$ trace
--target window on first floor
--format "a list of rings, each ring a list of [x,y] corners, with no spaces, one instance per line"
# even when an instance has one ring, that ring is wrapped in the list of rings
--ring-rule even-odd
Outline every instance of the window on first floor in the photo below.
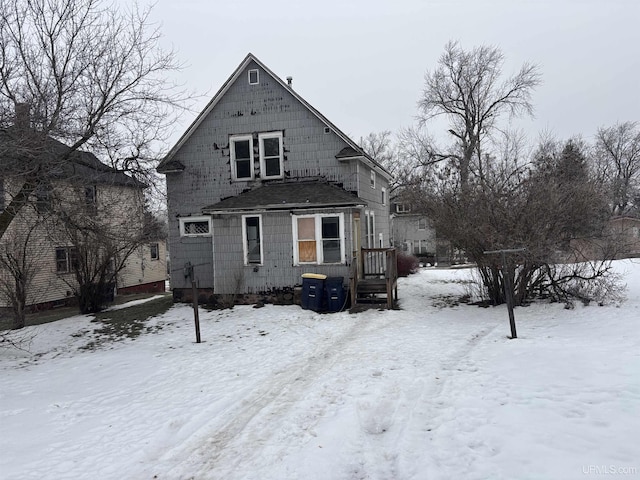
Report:
[[[365,211],[365,232],[366,248],[376,248],[375,235],[375,215],[373,211]]]
[[[259,215],[254,216],[246,215],[242,217],[242,230],[243,240],[244,262],[245,265],[258,264],[263,264],[263,258],[261,216]]]
[[[78,264],[77,251],[75,247],[57,247],[55,251],[56,267],[56,273],[69,273],[74,271]]]
[[[344,230],[344,214],[317,214],[313,215],[293,216],[294,248],[294,264],[301,264],[308,263],[315,264],[331,264],[344,263],[345,259]]]
[[[180,236],[207,236],[211,235],[211,221],[210,217],[190,217],[186,218],[180,218]]]
[[[157,243],[153,243],[151,244],[150,245],[150,256],[151,260],[159,260],[159,244]]]

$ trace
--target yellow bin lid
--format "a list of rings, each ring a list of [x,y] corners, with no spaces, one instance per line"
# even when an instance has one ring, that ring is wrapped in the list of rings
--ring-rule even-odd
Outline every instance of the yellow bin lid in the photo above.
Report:
[[[302,273],[302,278],[320,279],[324,279],[323,280],[327,278],[327,275],[322,274],[310,273],[304,273],[303,275]]]

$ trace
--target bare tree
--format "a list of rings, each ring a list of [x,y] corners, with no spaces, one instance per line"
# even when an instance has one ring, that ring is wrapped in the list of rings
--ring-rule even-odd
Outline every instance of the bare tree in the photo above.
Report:
[[[149,20],[150,9],[134,6],[125,9],[101,0],[0,0],[0,126],[2,130],[0,157],[5,180],[12,179],[17,185],[0,217],[0,238],[32,196],[33,192],[79,149],[90,150],[117,170],[130,173],[138,178],[148,178],[155,157],[154,150],[174,123],[176,108],[182,106],[185,96],[166,77],[179,67],[174,52],[159,49],[160,32]],[[60,144],[47,142],[50,138],[62,141],[66,148],[57,148]]]
[[[11,329],[19,329],[25,327],[26,311],[34,280],[41,267],[43,247],[42,236],[40,230],[44,225],[42,219],[35,216],[29,221],[22,221],[20,227],[12,230],[3,240],[0,246],[0,297],[10,306],[13,318]]]
[[[540,84],[541,79],[537,66],[525,63],[516,74],[503,80],[502,75],[504,56],[497,47],[480,46],[468,51],[463,50],[457,42],[449,42],[435,69],[425,75],[425,86],[419,104],[420,120],[423,125],[438,116],[445,116],[449,123],[449,132],[455,139],[455,149],[444,152],[428,147],[428,160],[454,160],[463,190],[468,186],[473,161],[479,179],[483,178],[485,168],[482,163],[485,159],[483,149],[484,139],[494,134],[498,128],[500,118],[505,115],[532,114],[531,94],[534,88]]]
[[[637,122],[622,122],[606,128],[600,128],[596,134],[595,143],[596,166],[605,187],[609,191],[611,211],[614,215],[621,215],[627,213],[631,207],[637,208],[640,195],[640,127]]]

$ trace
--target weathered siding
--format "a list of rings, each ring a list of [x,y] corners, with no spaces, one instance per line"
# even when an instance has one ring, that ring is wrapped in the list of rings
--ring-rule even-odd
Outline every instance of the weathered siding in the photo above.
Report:
[[[389,186],[388,179],[376,171],[375,189],[371,187],[371,173],[372,169],[369,165],[360,164],[358,168],[358,196],[367,202],[366,210],[374,213],[375,222],[374,227],[375,247],[379,247],[379,234],[383,234],[383,247],[388,247],[391,243],[391,231],[389,211],[389,202],[388,198]],[[366,225],[363,218],[361,225],[363,242],[363,246],[366,246]],[[382,202],[382,190],[384,187],[386,191],[386,200],[384,205]]]
[[[388,187],[386,179],[378,172],[375,190],[369,187],[369,168],[354,159],[338,161],[335,157],[342,149],[350,145],[295,97],[290,89],[276,81],[256,63],[250,61],[211,109],[171,158],[185,166],[180,173],[166,173],[167,183],[172,279],[172,288],[186,288],[190,286],[184,278],[183,268],[186,261],[194,265],[199,288],[213,289],[216,294],[237,293],[256,293],[300,284],[302,273],[316,270],[331,276],[347,276],[348,268],[344,266],[309,265],[302,267],[293,267],[293,242],[290,212],[263,212],[262,217],[264,265],[256,267],[243,265],[241,215],[220,215],[212,219],[213,237],[181,237],[179,229],[179,218],[190,216],[200,216],[203,208],[260,185],[258,133],[281,131],[283,135],[283,167],[285,179],[318,177],[340,184],[345,190],[362,193],[361,197],[370,203],[376,218],[376,243],[379,233],[383,233],[385,246],[389,244],[390,231],[388,209],[381,201],[381,187]],[[255,179],[250,181],[232,181],[229,138],[233,135],[252,135],[254,140],[254,165]],[[346,255],[348,264],[352,251],[351,232],[352,214],[345,214]],[[249,85],[248,70],[259,69],[259,85]]]
[[[345,265],[293,265],[293,243],[292,216],[288,211],[280,212],[271,212],[262,216],[263,256],[263,265],[244,265],[242,226],[242,215],[219,215],[214,218],[215,258],[216,271],[214,292],[218,294],[243,293],[261,293],[301,284],[301,274],[310,272],[336,276],[348,277],[349,254],[351,247],[351,215],[348,209],[336,209],[330,213],[344,213],[345,231],[344,240],[345,244],[346,260]],[[296,215],[322,213],[327,213],[326,209],[325,210],[297,211]]]

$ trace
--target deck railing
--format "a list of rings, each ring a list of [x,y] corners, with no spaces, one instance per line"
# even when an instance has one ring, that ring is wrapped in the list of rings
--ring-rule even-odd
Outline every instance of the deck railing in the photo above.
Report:
[[[368,293],[386,293],[387,297],[387,305],[390,309],[393,305],[394,292],[397,300],[397,251],[393,248],[364,248],[359,252],[359,256],[352,261],[351,276],[351,296],[353,304],[357,304],[359,288],[358,290],[358,284],[366,285]]]

